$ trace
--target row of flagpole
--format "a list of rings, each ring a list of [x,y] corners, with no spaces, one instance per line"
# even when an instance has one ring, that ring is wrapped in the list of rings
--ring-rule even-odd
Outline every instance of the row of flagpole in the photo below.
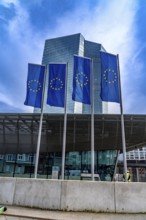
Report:
[[[64,107],[64,124],[63,133],[62,156],[61,179],[64,179],[65,160],[66,144],[67,117],[67,97],[68,67],[68,63],[64,64],[53,63],[45,66],[40,65],[40,73],[45,69],[44,74],[37,75],[37,79],[35,79],[35,68],[30,66],[28,70],[27,89],[27,93],[26,100],[24,104],[32,106],[41,108],[40,120],[39,127],[37,145],[34,177],[37,178],[37,175],[39,158],[41,139],[41,135],[43,119],[43,115],[45,102],[45,92],[46,86],[47,76],[49,77],[48,88],[48,93],[47,104],[53,106]],[[74,57],[74,66],[73,87],[72,100],[76,101],[91,105],[91,177],[94,182],[94,87],[93,64],[93,59],[85,57],[81,57],[76,55]],[[120,77],[119,56],[114,55],[103,52],[101,52],[101,97],[102,101],[108,101],[120,103],[121,121],[122,144],[123,148],[124,166],[124,172],[127,173],[126,152],[125,132],[124,127],[124,120],[122,102],[121,86]],[[64,78],[59,77],[58,72],[61,74],[65,74]],[[62,90],[61,96],[57,97],[55,96]],[[54,104],[56,99],[57,106]],[[109,88],[112,88],[111,92]],[[45,68],[42,70],[41,67]],[[56,83],[57,81],[58,85]]]
[[[120,71],[119,60],[119,55],[117,55],[117,63],[119,75],[119,86],[120,100],[120,104],[121,120],[121,126],[122,140],[123,156],[124,168],[125,178],[126,183],[127,181],[127,167],[126,152],[126,148],[125,133],[124,119],[123,112],[123,107],[122,96],[121,81]]]
[[[91,92],[91,178],[93,182],[94,180],[94,83],[93,68],[93,58],[91,61],[91,89],[92,87]]]
[[[67,120],[67,90],[68,74],[68,64],[67,62],[66,68],[66,72],[67,76],[65,77],[67,77],[66,81],[65,90],[65,102],[64,117],[64,122],[63,137],[63,141],[62,156],[62,161],[61,174],[61,178],[63,181],[64,177],[65,164],[65,160],[66,144],[66,136]]]
[[[47,74],[47,67],[45,70],[45,77],[43,87],[43,93],[42,100],[41,113],[40,118],[39,129],[38,134],[37,147],[36,154],[35,165],[34,178],[37,178],[38,165],[39,159],[40,146],[41,142],[41,135],[42,127],[43,117],[44,107],[45,93],[45,89]]]

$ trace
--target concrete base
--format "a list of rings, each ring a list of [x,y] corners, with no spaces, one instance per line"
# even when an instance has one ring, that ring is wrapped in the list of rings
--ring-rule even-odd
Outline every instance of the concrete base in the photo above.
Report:
[[[108,182],[77,181],[46,180],[38,179],[30,179],[12,178],[0,177],[0,203],[6,205],[13,205],[36,208],[51,210],[74,211],[84,211],[116,213],[146,213],[146,183],[130,183]]]
[[[60,210],[61,190],[61,181],[55,180],[49,180],[51,181],[46,180],[38,179],[40,180],[32,179],[16,179],[15,190],[13,204],[27,207],[33,207],[45,209],[51,209]]]
[[[137,213],[141,212],[142,213],[146,213],[146,183],[120,183],[120,182],[115,184],[115,198],[116,212],[121,213]]]
[[[62,182],[61,203],[61,210],[74,211],[84,211],[103,212],[115,212],[114,195],[114,183],[101,182],[81,181],[64,181]]]

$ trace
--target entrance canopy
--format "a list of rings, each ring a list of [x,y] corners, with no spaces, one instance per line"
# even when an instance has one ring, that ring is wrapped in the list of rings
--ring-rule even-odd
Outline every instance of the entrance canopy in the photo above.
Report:
[[[36,114],[0,114],[0,154],[17,153],[35,153],[36,149],[38,132],[40,116],[40,114]],[[121,119],[120,115],[107,115],[101,114],[99,115],[95,115],[95,150],[121,150],[122,153],[121,123]],[[77,114],[68,114],[67,119],[66,149],[67,152],[72,151],[90,151],[91,147],[91,115]],[[61,152],[62,150],[63,131],[64,119],[64,114],[44,114],[43,120],[42,133],[40,152]],[[137,148],[142,147],[146,145],[146,115],[124,115],[125,126],[126,144],[127,151]]]

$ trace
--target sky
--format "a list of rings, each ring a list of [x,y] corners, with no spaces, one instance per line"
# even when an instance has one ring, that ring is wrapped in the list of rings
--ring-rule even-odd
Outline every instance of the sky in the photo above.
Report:
[[[46,39],[54,38],[72,34],[81,33],[86,40],[102,44],[106,51],[113,54],[119,54],[121,80],[122,94],[123,110],[124,114],[146,114],[146,27],[145,23],[146,17],[146,1],[142,0],[82,0],[0,0],[0,113],[22,113],[33,112],[33,108],[24,105],[26,94],[26,84],[28,63],[34,63],[41,64],[44,47],[44,43]],[[111,109],[114,114],[114,103]]]

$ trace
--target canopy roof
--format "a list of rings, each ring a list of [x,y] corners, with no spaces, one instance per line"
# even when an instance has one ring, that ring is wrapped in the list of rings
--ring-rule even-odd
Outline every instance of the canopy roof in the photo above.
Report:
[[[37,139],[39,126],[40,114],[11,114],[0,114],[0,154],[7,153],[23,153],[36,152]],[[121,125],[121,115],[100,114],[94,116],[95,122],[95,150],[109,150],[113,149],[122,150]],[[91,115],[77,114],[67,114],[67,126],[66,147],[66,151],[90,151],[91,147]],[[63,131],[64,119],[64,114],[44,114],[43,120],[42,133],[40,152],[61,152],[62,150]],[[142,147],[146,145],[146,115],[124,115],[125,126],[126,144],[127,151],[137,148]]]

